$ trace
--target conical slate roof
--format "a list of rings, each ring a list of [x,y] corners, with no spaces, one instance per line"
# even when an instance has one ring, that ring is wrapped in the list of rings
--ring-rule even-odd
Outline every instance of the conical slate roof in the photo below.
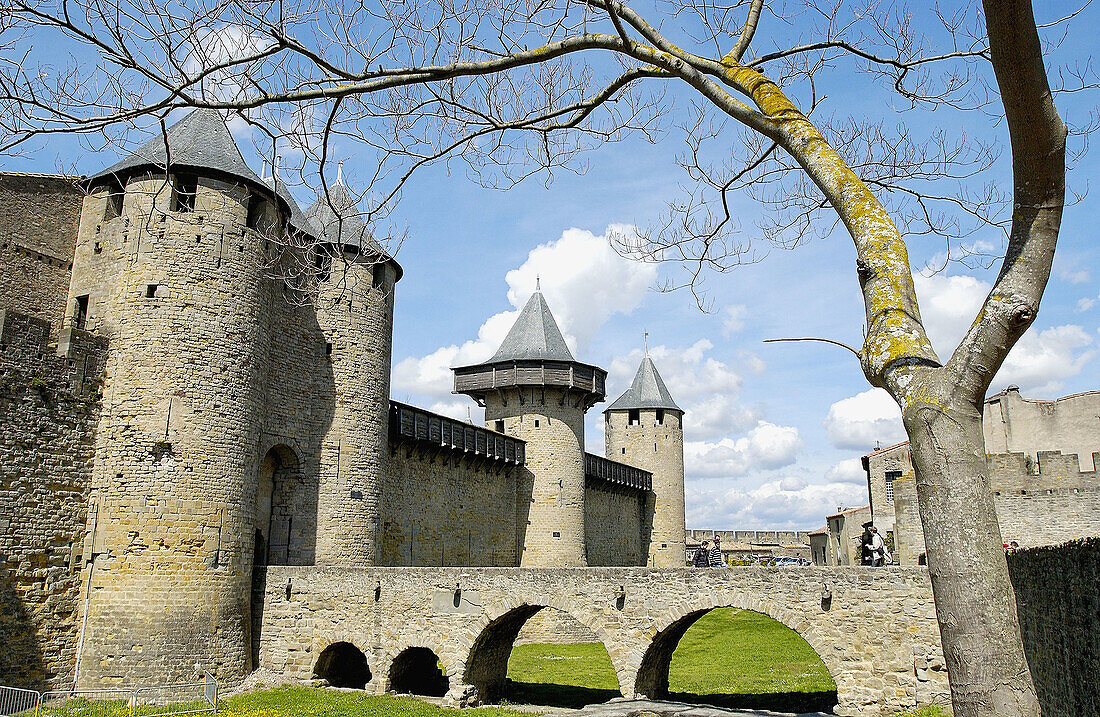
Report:
[[[576,361],[571,353],[549,308],[541,292],[537,289],[532,295],[497,351],[486,363],[528,359],[540,359],[572,362]]]
[[[171,151],[170,159],[173,165],[191,168],[210,170],[240,178],[261,186],[265,184],[247,165],[222,116],[216,109],[195,109],[167,130],[167,144]],[[110,175],[129,174],[130,170],[150,165],[163,168],[168,162],[164,136],[155,136],[126,158],[92,177],[92,181]]]
[[[383,253],[381,248],[370,234],[350,193],[340,179],[328,187],[328,197],[322,192],[313,204],[305,210],[306,229],[323,241],[335,244],[358,247],[364,250],[376,253]]]
[[[642,361],[629,389],[611,404],[605,411],[641,409],[666,409],[682,411],[676,404],[664,383],[653,362],[647,354]]]

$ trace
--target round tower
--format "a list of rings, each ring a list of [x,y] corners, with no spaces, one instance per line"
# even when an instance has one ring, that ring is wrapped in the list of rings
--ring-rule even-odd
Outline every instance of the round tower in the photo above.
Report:
[[[196,110],[167,131],[172,163],[167,160],[164,137],[157,137],[128,158],[91,179],[82,218],[70,292],[71,319],[109,337],[105,385],[90,490],[82,603],[84,615],[77,661],[76,687],[191,681],[207,670],[233,682],[250,669],[248,618],[253,554],[253,531],[266,347],[266,238],[289,214],[289,206],[248,169],[220,114]]]
[[[575,361],[541,292],[537,288],[494,356],[483,364],[455,368],[455,392],[469,395],[485,408],[486,426],[526,442],[526,461],[517,495],[517,522],[521,552],[520,565],[527,567],[586,567],[585,510],[584,413],[604,398],[605,370]]]
[[[606,454],[609,459],[624,462],[652,473],[652,493],[647,503],[647,516],[651,517],[648,552],[648,564],[655,567],[677,567],[685,564],[685,513],[682,411],[673,400],[652,360],[646,354],[629,389],[604,411]]]
[[[313,250],[323,272],[316,302],[318,323],[326,338],[335,391],[333,420],[322,442],[318,512],[317,563],[369,566],[378,563],[382,490],[388,451],[389,400],[394,288],[403,270],[371,237],[341,176],[305,213],[306,229],[321,241]]]

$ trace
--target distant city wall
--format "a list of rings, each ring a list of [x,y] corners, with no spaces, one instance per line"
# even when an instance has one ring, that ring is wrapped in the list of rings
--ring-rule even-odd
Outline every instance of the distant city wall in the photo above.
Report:
[[[62,354],[47,343],[51,328],[44,320],[0,309],[0,637],[0,684],[27,687],[67,687],[72,682],[77,641],[80,583],[95,427],[99,411],[99,390],[107,341],[81,331],[64,331]]]
[[[1015,590],[1025,650],[1044,715],[1051,717],[1068,717],[1100,714],[1100,693],[1097,689],[1097,677],[1100,673],[1100,539],[1093,538],[1055,546],[1019,551],[1008,557],[1010,574]]]

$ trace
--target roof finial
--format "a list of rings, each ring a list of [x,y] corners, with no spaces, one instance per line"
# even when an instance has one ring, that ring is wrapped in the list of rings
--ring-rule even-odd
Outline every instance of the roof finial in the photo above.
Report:
[[[538,292],[541,290],[540,287],[540,277],[537,273],[536,278],[536,287],[535,291]]]
[[[343,161],[338,161],[338,172],[336,180],[337,185],[343,183],[342,173],[342,169]]]
[[[645,357],[648,357],[648,331],[645,331],[643,340],[644,342],[644,351]]]

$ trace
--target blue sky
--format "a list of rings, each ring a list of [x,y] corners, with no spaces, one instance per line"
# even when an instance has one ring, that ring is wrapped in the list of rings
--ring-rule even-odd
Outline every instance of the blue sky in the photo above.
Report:
[[[652,289],[664,278],[683,279],[672,266],[632,263],[609,250],[606,234],[654,225],[667,203],[681,196],[683,176],[674,159],[685,148],[681,137],[673,132],[655,146],[634,138],[585,155],[586,173],[559,172],[548,186],[537,178],[505,192],[486,189],[469,180],[462,164],[438,165],[415,174],[392,221],[409,230],[397,258],[406,270],[396,294],[392,397],[462,417],[480,415],[472,400],[450,394],[449,367],[489,357],[541,276],[543,291],[578,359],[609,370],[608,401],[626,389],[642,355],[643,333],[648,331],[650,352],[676,400],[685,408],[688,528],[817,528],[836,507],[866,504],[866,492],[857,457],[876,447],[905,439],[896,412],[885,395],[871,390],[851,353],[820,343],[763,344],[768,337],[821,336],[859,345],[864,316],[850,239],[839,231],[793,250],[770,249],[762,261],[706,280],[710,313],[701,312],[690,292],[663,293]],[[1100,250],[1093,236],[1095,198],[1090,195],[1066,210],[1054,271],[1035,325],[1012,354],[991,390],[1016,383],[1025,396],[1048,399],[1099,387]],[[907,122],[917,136],[939,127],[960,127],[972,136],[1004,138],[1004,128],[982,113],[899,113],[901,101],[874,89],[842,62],[821,85],[831,94],[819,111]],[[917,274],[922,313],[937,349],[945,356],[968,325],[995,274],[954,264],[936,274]],[[4,168],[47,171],[72,164],[89,174],[111,163],[114,155],[82,151],[74,142],[58,141],[28,157],[2,160]],[[1069,34],[1050,59],[1062,65],[1087,59],[1100,12],[1091,8],[1069,25]],[[1095,93],[1059,95],[1059,110],[1071,124],[1084,124],[1096,105]],[[368,177],[371,159],[346,142],[336,148],[350,186]],[[1070,188],[1084,193],[1097,168],[1095,153],[1078,160],[1070,175]],[[944,249],[941,242],[917,238],[910,243],[913,268],[922,267]],[[590,411],[587,433],[588,450],[603,453],[601,404]],[[988,178],[1011,191],[1007,151]],[[691,101],[691,93],[674,87],[666,107],[675,115]],[[1040,22],[1064,15],[1061,3],[1037,2]],[[734,205],[749,227],[760,209],[743,197]],[[996,233],[986,231],[966,240],[1001,247]]]

